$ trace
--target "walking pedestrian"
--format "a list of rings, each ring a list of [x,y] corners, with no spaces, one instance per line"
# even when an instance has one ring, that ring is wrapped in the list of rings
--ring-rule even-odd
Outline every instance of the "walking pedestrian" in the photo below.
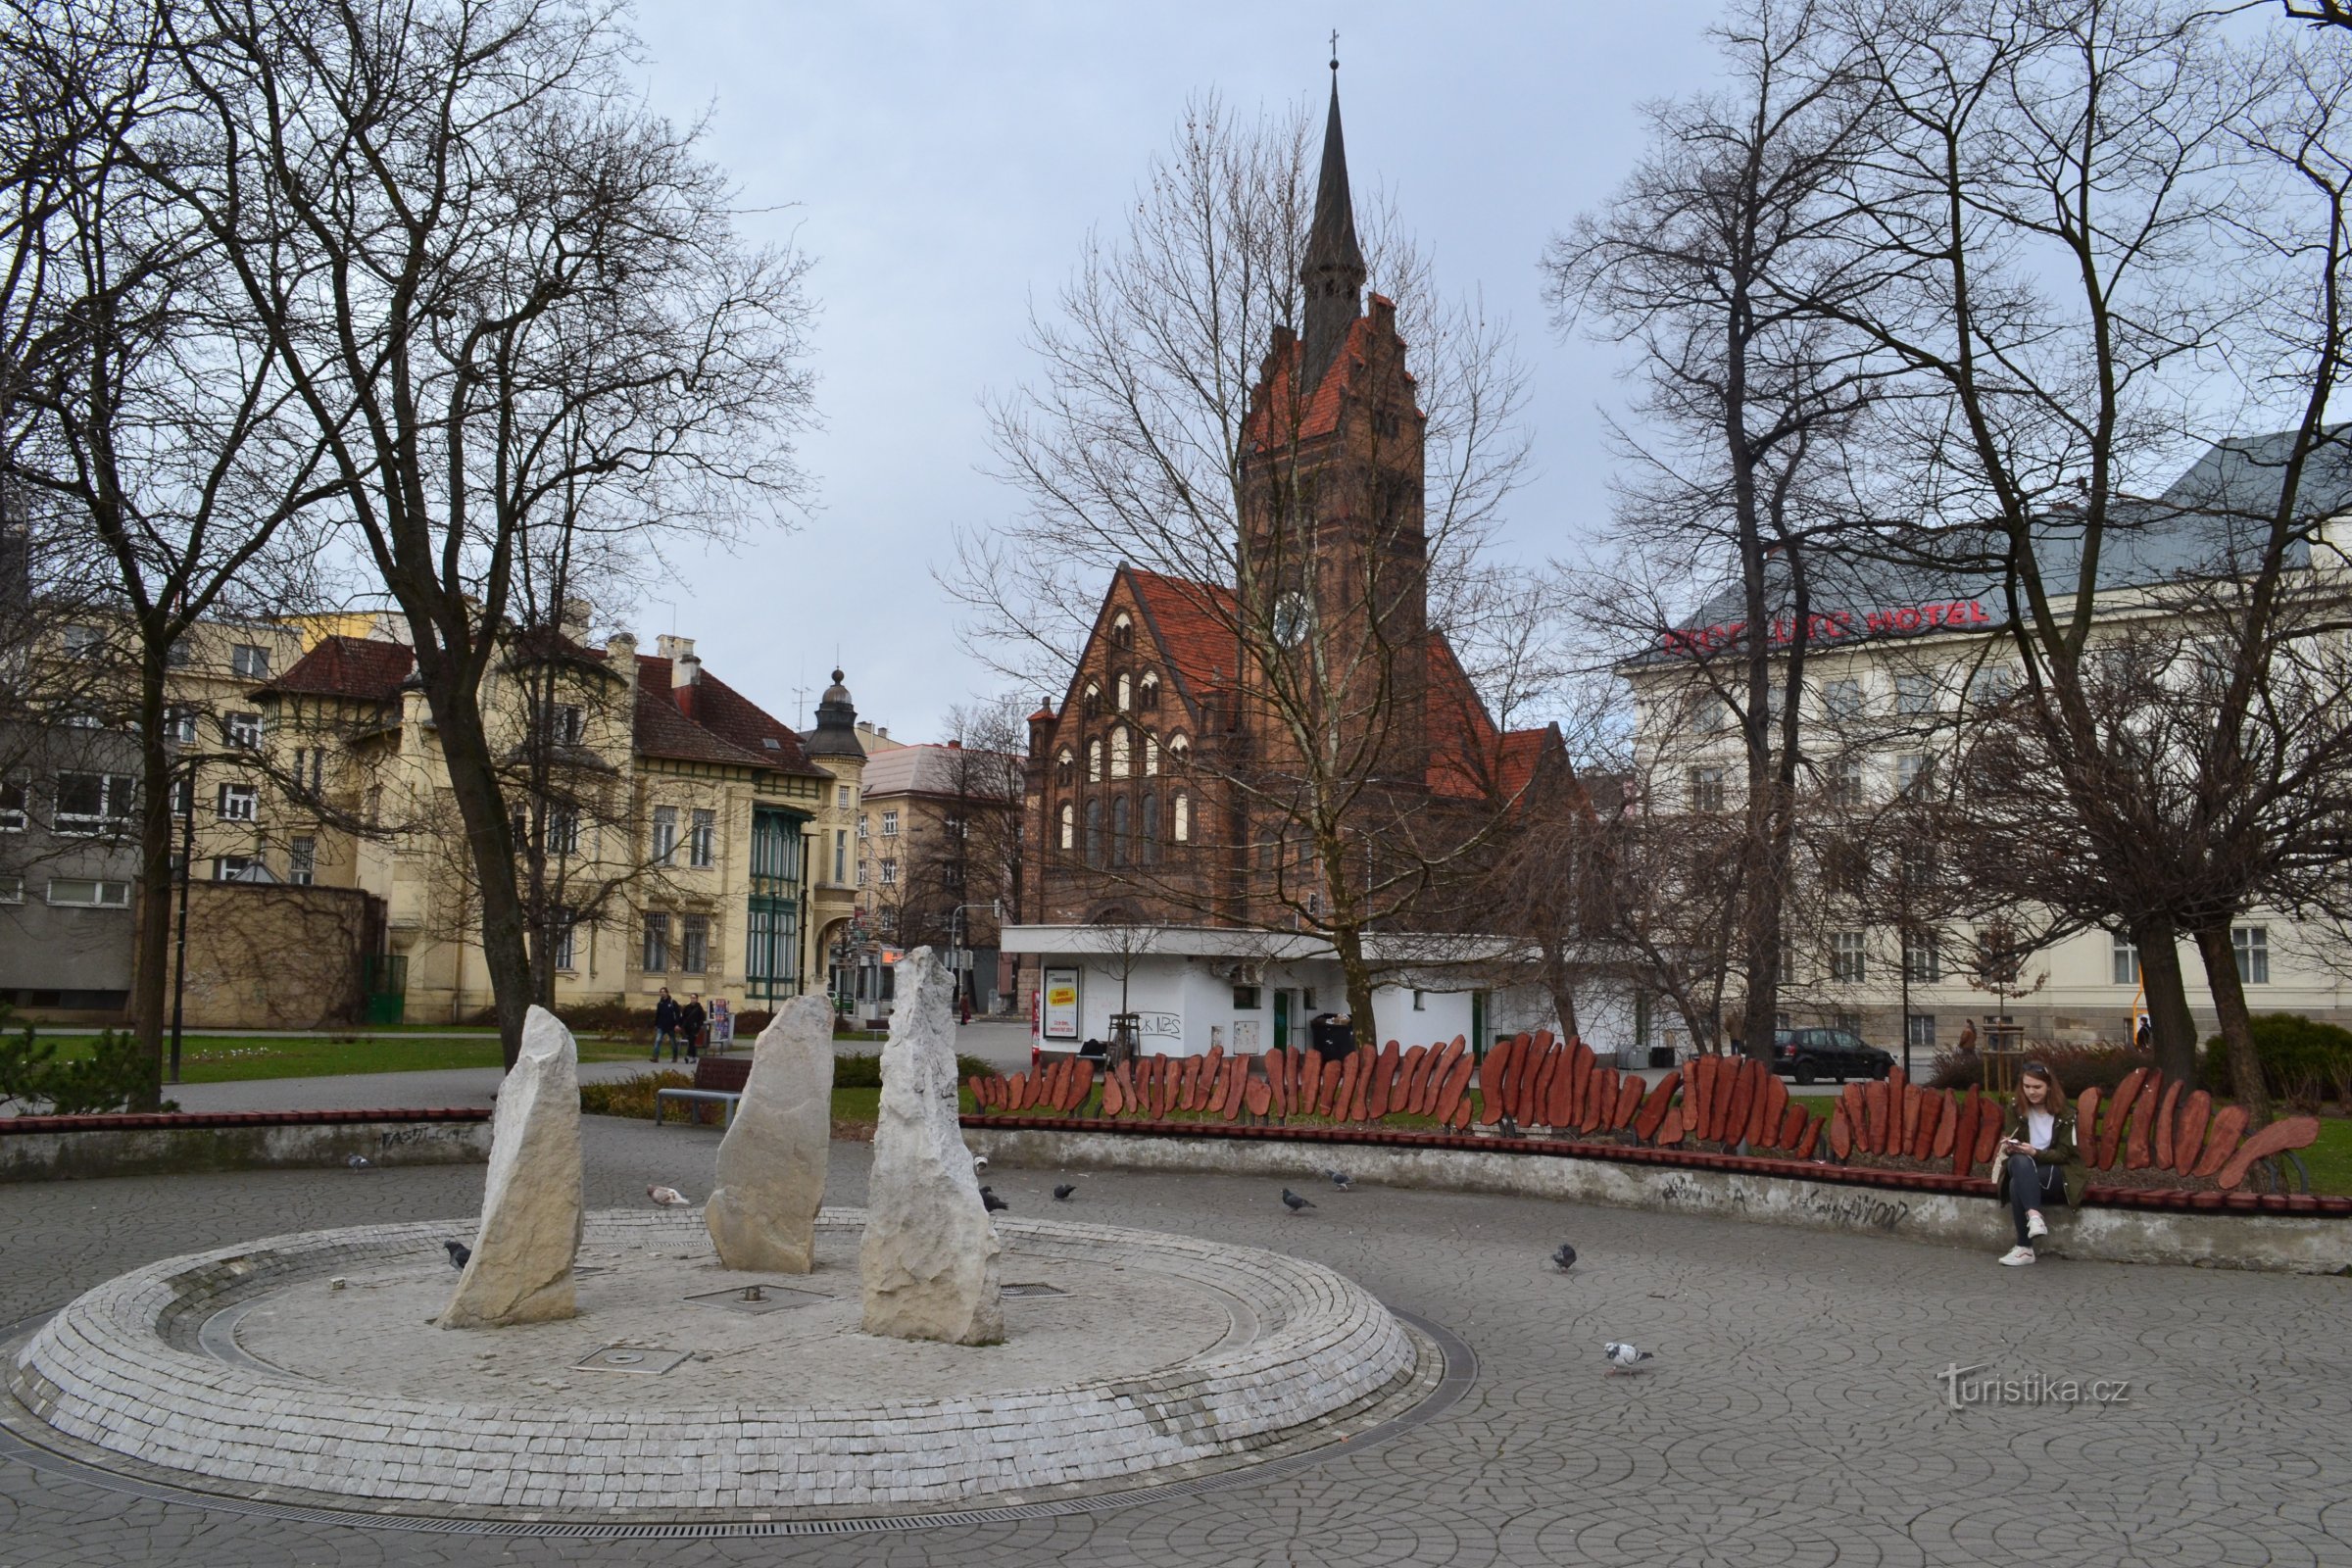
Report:
[[[660,1062],[663,1042],[669,1045],[672,1061],[677,1060],[680,1049],[678,1035],[681,1008],[664,986],[661,991],[654,1012],[656,1035],[651,1061]]]
[[[691,994],[679,1016],[679,1029],[685,1039],[687,1060],[698,1060],[703,1031],[707,1021],[707,1012],[700,999],[699,993]]]
[[[2036,1262],[2034,1242],[2048,1234],[2043,1208],[2068,1203],[2064,1167],[2077,1159],[2076,1118],[2051,1069],[2038,1061],[2027,1063],[2021,1070],[2017,1097],[1998,1150],[1997,1194],[2011,1208],[2017,1245],[1998,1261],[2011,1267]]]

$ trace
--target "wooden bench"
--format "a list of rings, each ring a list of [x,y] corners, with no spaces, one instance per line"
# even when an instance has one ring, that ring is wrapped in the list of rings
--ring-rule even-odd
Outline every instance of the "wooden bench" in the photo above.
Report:
[[[722,1107],[720,1126],[726,1125],[742,1097],[752,1063],[750,1055],[735,1057],[705,1054],[697,1062],[693,1086],[689,1088],[667,1088],[657,1091],[655,1122],[662,1125],[666,1104],[674,1101],[691,1108],[706,1103],[715,1103]]]

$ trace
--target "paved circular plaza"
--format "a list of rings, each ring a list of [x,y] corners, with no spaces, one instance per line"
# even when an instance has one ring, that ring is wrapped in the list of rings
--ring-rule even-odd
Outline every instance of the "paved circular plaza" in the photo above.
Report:
[[[1431,1400],[1427,1418],[1196,1488],[1077,1511],[1006,1510],[1003,1516],[925,1527],[783,1538],[612,1539],[355,1525],[296,1510],[202,1501],[0,1445],[0,1566],[214,1561],[239,1564],[824,1563],[1201,1565],[1230,1568],[1299,1564],[2352,1563],[2352,1281],[2067,1262],[2010,1271],[1988,1256],[1871,1239],[1534,1200],[1305,1184],[1328,1151],[1301,1152],[1299,1181],[1319,1207],[1297,1218],[1277,1199],[1278,1183],[1239,1178],[995,1170],[1015,1214],[1174,1233],[1326,1264],[1458,1344],[1458,1398]],[[463,1225],[480,1198],[479,1167],[301,1172],[0,1187],[0,1320],[52,1312],[86,1289],[151,1261],[298,1230],[436,1220]],[[708,1191],[716,1134],[590,1119],[589,1200],[597,1208],[639,1202],[648,1180]],[[862,1202],[866,1150],[836,1147],[830,1201]],[[1653,1370],[1611,1378],[1598,1348],[1611,1338],[1655,1350]],[[1583,1255],[1563,1278],[1544,1255],[1571,1240]],[[1051,1187],[1074,1180],[1069,1208],[1052,1202]]]

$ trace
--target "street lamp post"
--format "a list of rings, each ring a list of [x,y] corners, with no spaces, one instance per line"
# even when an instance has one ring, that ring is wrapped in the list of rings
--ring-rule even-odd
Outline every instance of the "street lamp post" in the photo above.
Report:
[[[192,878],[193,826],[196,805],[196,761],[192,759],[188,761],[182,825],[173,987],[170,1044],[169,1082],[177,1086],[181,1081],[182,1030],[188,925],[189,889]]]

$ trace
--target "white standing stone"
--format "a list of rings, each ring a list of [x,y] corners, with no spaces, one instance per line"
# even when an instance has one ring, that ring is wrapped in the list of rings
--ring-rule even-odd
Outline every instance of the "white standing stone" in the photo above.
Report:
[[[808,1273],[813,1266],[814,1221],[822,1200],[828,1165],[834,1058],[832,1042],[833,1006],[825,995],[806,995],[787,1002],[758,1039],[746,1087],[717,1152],[716,1185],[706,1205],[705,1220],[721,1261],[727,1268],[784,1273]]]
[[[868,1184],[867,1223],[859,1255],[865,1333],[966,1345],[993,1344],[1004,1338],[999,1270],[999,1240],[984,1204],[959,1128],[952,975],[926,947],[907,954],[897,966],[898,1004],[882,1058],[883,1087]]]
[[[499,1087],[481,1221],[455,1294],[439,1319],[442,1328],[489,1327],[568,1318],[576,1314],[572,1269],[584,1220],[576,1045],[570,1033],[552,1013],[533,1005],[526,1018],[519,1056]]]

